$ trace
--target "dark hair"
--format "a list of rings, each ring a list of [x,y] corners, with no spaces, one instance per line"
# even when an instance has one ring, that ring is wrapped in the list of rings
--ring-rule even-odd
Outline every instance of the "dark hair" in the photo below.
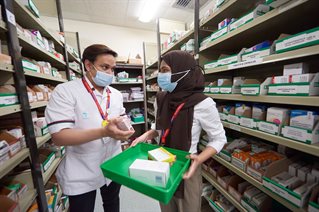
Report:
[[[108,47],[102,44],[94,44],[92,45],[87,47],[84,51],[82,57],[82,59],[83,65],[85,60],[88,60],[93,63],[96,60],[97,56],[104,54],[108,54],[113,56],[116,57],[119,55],[114,51]]]

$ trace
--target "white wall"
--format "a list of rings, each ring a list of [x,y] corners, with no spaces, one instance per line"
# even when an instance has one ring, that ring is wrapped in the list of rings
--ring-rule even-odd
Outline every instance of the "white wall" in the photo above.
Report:
[[[121,56],[128,56],[131,52],[131,57],[135,57],[137,53],[143,58],[143,42],[156,42],[156,32],[115,26],[94,23],[64,19],[64,30],[72,32],[79,32],[81,49],[83,53],[83,49],[89,45],[98,43],[107,45],[114,50]],[[47,27],[53,29],[58,30],[58,22],[57,18],[47,17],[43,16],[41,19]]]

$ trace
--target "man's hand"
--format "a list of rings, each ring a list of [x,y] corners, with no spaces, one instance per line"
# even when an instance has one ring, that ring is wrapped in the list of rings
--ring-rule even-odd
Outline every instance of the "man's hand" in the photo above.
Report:
[[[113,138],[117,140],[121,140],[124,141],[128,140],[128,138],[132,136],[135,132],[134,130],[126,131],[120,130],[118,127],[118,123],[121,122],[121,118],[119,117],[117,118],[116,118],[108,120],[109,123],[108,124],[103,130],[104,130],[104,137],[109,137]]]
[[[194,174],[196,170],[201,163],[200,163],[198,155],[193,154],[186,156],[186,157],[191,159],[191,163],[190,167],[186,173],[184,174],[183,179],[190,179]]]

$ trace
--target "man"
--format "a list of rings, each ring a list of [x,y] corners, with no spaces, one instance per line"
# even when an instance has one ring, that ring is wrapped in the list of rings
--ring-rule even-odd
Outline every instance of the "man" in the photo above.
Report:
[[[109,86],[112,82],[116,61],[117,53],[106,46],[96,44],[88,47],[84,50],[82,59],[85,69],[85,76],[81,79],[76,80],[61,84],[56,87],[46,108],[45,115],[53,141],[57,145],[66,146],[66,156],[59,166],[56,174],[58,181],[62,188],[63,193],[69,196],[70,206],[70,212],[74,211],[79,212],[83,211],[87,212],[94,211],[95,200],[96,196],[96,189],[100,189],[103,202],[104,211],[119,211],[119,197],[120,185],[105,178],[99,166],[105,161],[121,152],[121,147],[120,140],[127,140],[135,131],[123,131],[118,128],[118,124],[121,120],[120,116],[125,114],[122,95],[119,91]]]

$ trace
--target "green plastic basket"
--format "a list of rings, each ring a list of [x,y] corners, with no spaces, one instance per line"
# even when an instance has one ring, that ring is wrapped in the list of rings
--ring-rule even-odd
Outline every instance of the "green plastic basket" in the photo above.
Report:
[[[147,159],[148,155],[148,151],[158,148],[160,146],[143,143],[141,143],[133,147],[129,148],[120,154],[109,160],[104,163],[100,166],[103,172],[104,176],[114,181],[127,187],[137,191],[162,202],[162,203],[167,204],[171,199],[182,179],[183,174],[186,172],[190,164],[190,159],[185,158],[190,153],[183,151],[174,149],[166,148],[172,154],[176,155],[176,161],[170,168],[170,177],[167,183],[166,188],[157,187],[146,184],[141,181],[134,179],[129,176],[129,166],[137,159]]]

